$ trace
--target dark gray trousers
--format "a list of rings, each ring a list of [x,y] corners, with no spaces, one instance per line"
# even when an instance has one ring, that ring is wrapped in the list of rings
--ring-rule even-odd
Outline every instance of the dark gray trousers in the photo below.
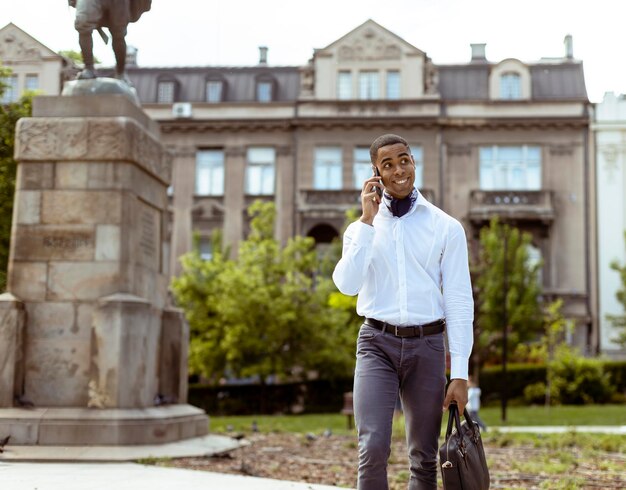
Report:
[[[354,384],[354,412],[359,442],[358,490],[388,490],[387,471],[387,462],[390,452],[393,415],[398,393],[402,401],[405,419],[410,468],[409,490],[437,489],[437,454],[442,415],[442,408],[446,383],[445,368],[445,349],[443,333],[424,337],[400,338],[389,333],[385,333],[364,324],[360,329],[357,345],[357,357]]]

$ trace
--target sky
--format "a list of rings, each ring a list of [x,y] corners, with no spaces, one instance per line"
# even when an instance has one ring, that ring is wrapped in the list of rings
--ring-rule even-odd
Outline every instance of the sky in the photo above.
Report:
[[[269,65],[304,65],[312,57],[314,49],[325,47],[370,18],[426,53],[437,64],[464,63],[470,61],[470,43],[485,43],[488,61],[497,62],[507,58],[516,58],[524,62],[534,62],[546,57],[562,57],[565,51],[563,40],[568,33],[573,36],[574,57],[583,61],[587,90],[591,102],[600,102],[605,92],[626,93],[626,1],[620,0],[357,0],[264,0],[152,0],[152,9],[128,29],[127,42],[138,49],[138,65],[143,66],[248,66],[258,64],[258,46],[267,46]],[[55,51],[70,49],[79,50],[77,34],[73,27],[74,9],[68,8],[66,0],[0,0],[0,27],[12,22]],[[113,51],[94,34],[95,54],[107,67],[114,64]]]

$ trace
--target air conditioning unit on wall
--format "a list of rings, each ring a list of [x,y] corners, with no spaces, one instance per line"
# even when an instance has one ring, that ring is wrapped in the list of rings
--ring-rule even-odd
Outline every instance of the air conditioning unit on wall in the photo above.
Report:
[[[187,102],[179,102],[173,104],[172,109],[172,113],[173,117],[178,118],[192,118],[192,107],[191,103]]]

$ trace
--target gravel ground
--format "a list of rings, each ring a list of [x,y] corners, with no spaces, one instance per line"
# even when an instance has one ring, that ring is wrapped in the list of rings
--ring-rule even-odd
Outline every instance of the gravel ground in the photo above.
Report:
[[[255,434],[245,436],[250,445],[219,457],[178,459],[166,462],[167,466],[225,473],[231,473],[352,488],[356,486],[355,463],[357,459],[356,439],[352,436],[336,435],[302,435],[287,433]],[[487,443],[485,449],[489,464],[493,489],[517,488],[528,489],[626,489],[626,458],[624,454],[607,453],[587,455],[574,448],[559,451],[520,446],[502,447],[492,446]],[[408,474],[405,443],[401,440],[394,440],[389,465],[390,490],[407,489]]]

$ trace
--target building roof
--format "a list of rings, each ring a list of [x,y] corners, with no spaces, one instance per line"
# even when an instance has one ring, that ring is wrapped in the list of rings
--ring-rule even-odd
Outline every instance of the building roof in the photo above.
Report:
[[[532,98],[538,100],[569,99],[588,99],[585,82],[582,62],[564,62],[566,63],[548,64],[538,64],[530,66],[532,85]]]
[[[559,62],[528,64],[531,77],[531,100],[588,100],[585,83],[582,61],[565,61]],[[474,64],[470,63],[465,65],[439,65],[439,90],[443,100],[484,100],[489,98],[489,75],[494,63],[486,63]]]
[[[177,101],[202,102],[206,100],[206,82],[210,80],[222,80],[224,83],[223,102],[243,102],[256,100],[256,81],[273,81],[275,89],[273,101],[295,101],[298,97],[300,82],[299,67],[275,67],[258,65],[250,67],[217,67],[213,66],[199,67],[169,67],[165,68],[153,67],[149,68],[129,67],[127,71],[130,79],[134,85],[141,101],[145,103],[152,103],[157,101],[157,85],[159,81],[175,81],[178,86]]]

